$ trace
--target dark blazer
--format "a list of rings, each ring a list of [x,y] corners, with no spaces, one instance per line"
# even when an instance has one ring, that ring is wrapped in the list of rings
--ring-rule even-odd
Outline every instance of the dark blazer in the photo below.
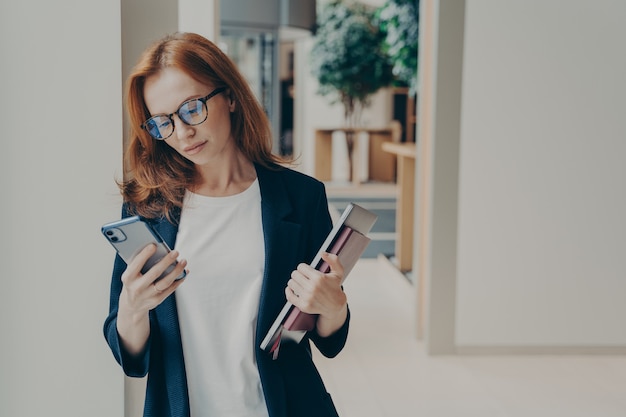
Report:
[[[265,399],[271,417],[315,417],[338,416],[333,403],[312,360],[309,341],[313,341],[322,354],[328,357],[335,357],[344,347],[348,332],[349,318],[338,332],[327,338],[321,338],[313,332],[308,333],[301,343],[283,343],[277,361],[258,346],[286,301],[284,291],[293,269],[301,262],[310,263],[332,227],[324,185],[312,178],[285,168],[269,169],[256,165],[262,200],[262,217],[265,245],[266,261],[256,329],[256,357]],[[151,330],[146,350],[138,357],[131,357],[122,349],[116,328],[118,304],[122,287],[121,276],[127,265],[116,256],[112,278],[109,315],[104,324],[105,337],[116,359],[128,376],[141,377],[148,375],[144,416],[190,416],[183,351],[175,297],[171,296],[149,313]],[[174,247],[178,227],[163,218],[154,220],[153,224],[170,247]],[[128,211],[124,207],[122,217],[129,216]],[[181,215],[174,212],[175,220]]]

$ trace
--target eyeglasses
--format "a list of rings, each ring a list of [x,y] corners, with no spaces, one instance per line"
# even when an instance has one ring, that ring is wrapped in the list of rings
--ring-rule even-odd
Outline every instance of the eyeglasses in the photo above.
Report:
[[[192,99],[183,102],[176,112],[171,114],[160,114],[150,117],[140,127],[145,130],[156,140],[164,140],[168,138],[173,134],[175,126],[172,117],[175,113],[181,121],[187,125],[194,126],[203,123],[206,119],[208,114],[207,109],[206,102],[216,95],[226,90],[225,86],[214,90],[206,96],[202,98]]]

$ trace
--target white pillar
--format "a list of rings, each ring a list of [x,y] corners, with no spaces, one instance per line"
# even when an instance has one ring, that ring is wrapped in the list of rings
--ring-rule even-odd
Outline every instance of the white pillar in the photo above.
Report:
[[[111,269],[114,253],[99,231],[101,224],[119,216],[120,199],[114,181],[121,173],[122,107],[120,65],[120,3],[101,0],[88,2],[35,0],[30,2],[4,2],[0,8],[0,73],[2,144],[0,155],[0,187],[2,191],[0,276],[2,280],[0,323],[2,342],[0,361],[0,416],[121,416],[123,412],[123,378],[103,338],[102,325],[108,311],[108,295]]]
[[[178,0],[179,12],[178,26],[180,31],[189,32],[194,32],[199,34],[214,42],[218,41],[220,33],[220,25],[219,0]]]
[[[420,291],[420,302],[424,302],[425,317],[418,319],[424,321],[427,351],[432,354],[446,354],[455,352],[455,316],[458,189],[458,166],[460,135],[461,74],[463,51],[463,33],[465,10],[465,0],[426,0],[421,7],[424,26],[419,29],[425,41],[420,56],[428,59],[421,60],[420,113],[416,181],[417,186],[416,245],[418,256],[414,269],[424,286]]]

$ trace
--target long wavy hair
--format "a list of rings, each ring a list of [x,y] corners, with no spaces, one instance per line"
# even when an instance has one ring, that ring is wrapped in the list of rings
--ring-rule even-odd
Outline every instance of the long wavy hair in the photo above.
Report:
[[[236,104],[231,116],[231,132],[237,147],[250,161],[272,169],[285,161],[272,153],[272,135],[268,118],[249,86],[233,62],[214,43],[199,35],[191,33],[174,33],[156,42],[143,53],[127,81],[126,94],[126,104],[131,126],[129,142],[126,154],[128,169],[125,180],[119,183],[121,193],[131,212],[149,218],[166,217],[171,220],[172,209],[181,208],[185,190],[196,184],[199,178],[193,163],[182,156],[163,141],[154,139],[140,126],[150,115],[144,100],[144,86],[147,78],[158,74],[163,68],[174,67],[181,70],[199,82],[216,88],[227,87],[227,93]]]

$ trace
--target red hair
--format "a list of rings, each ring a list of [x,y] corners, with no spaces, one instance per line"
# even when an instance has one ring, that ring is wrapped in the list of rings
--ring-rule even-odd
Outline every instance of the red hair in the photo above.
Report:
[[[173,67],[181,70],[199,82],[216,88],[226,87],[231,99],[236,103],[235,110],[231,114],[231,130],[237,147],[251,162],[272,168],[284,161],[272,153],[272,134],[268,118],[246,81],[230,58],[226,55],[212,42],[199,35],[190,33],[178,33],[168,36],[150,46],[142,55],[127,81],[126,103],[131,125],[129,144],[126,155],[128,163],[127,179],[119,185],[125,202],[129,203],[131,212],[150,218],[165,216],[169,218],[173,208],[181,208],[185,190],[196,183],[198,177],[193,163],[183,157],[163,141],[154,140],[140,125],[150,116],[144,100],[143,92],[146,79],[157,74],[164,68]]]

